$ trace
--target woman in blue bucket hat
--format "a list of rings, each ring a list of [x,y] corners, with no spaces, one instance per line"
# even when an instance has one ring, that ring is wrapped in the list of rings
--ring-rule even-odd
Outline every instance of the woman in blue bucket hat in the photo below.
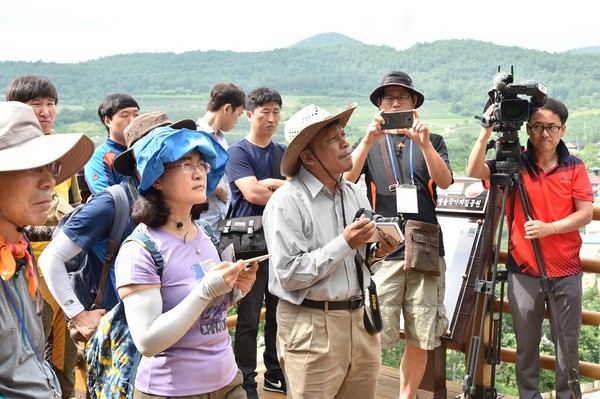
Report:
[[[147,234],[154,242],[164,261],[162,276],[157,275],[155,263],[149,252],[136,242],[128,241],[121,247],[116,262],[116,284],[124,305],[129,327],[135,344],[143,355],[137,370],[134,398],[178,397],[209,398],[246,398],[242,385],[242,375],[236,365],[226,322],[227,311],[249,291],[255,280],[257,264],[246,270],[244,262],[222,262],[210,236],[195,221],[206,207],[207,196],[215,189],[225,170],[228,154],[211,136],[203,132],[164,126],[155,129],[132,146],[133,156],[125,168],[139,176],[139,197],[133,204],[132,219],[138,225],[134,232]]]

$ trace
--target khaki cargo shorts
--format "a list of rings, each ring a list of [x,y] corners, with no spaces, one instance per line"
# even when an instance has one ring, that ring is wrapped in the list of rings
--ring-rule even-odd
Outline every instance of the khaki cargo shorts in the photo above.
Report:
[[[446,264],[444,258],[440,256],[440,264],[441,276],[435,276],[404,270],[404,260],[384,260],[381,267],[372,277],[377,286],[380,308],[383,324],[383,330],[380,335],[382,348],[389,349],[399,346],[401,325],[400,315],[403,315],[403,329],[407,342],[426,350],[434,349],[441,344],[441,336],[445,334],[449,325],[444,305]]]

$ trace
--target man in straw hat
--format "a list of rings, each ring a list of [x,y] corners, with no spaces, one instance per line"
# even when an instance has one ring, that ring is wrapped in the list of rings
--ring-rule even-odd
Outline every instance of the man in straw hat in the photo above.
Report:
[[[0,397],[41,398],[60,397],[60,387],[52,369],[44,359],[45,338],[41,318],[42,300],[38,285],[39,279],[29,243],[23,233],[24,225],[40,225],[46,222],[51,205],[54,186],[68,179],[87,162],[94,150],[93,142],[83,134],[63,134],[45,135],[32,108],[24,103],[11,101],[0,103],[0,309],[0,330],[2,334],[2,348],[0,352]]]
[[[70,223],[53,239],[40,258],[40,265],[45,276],[49,289],[79,332],[86,338],[90,338],[96,330],[102,315],[118,303],[118,296],[114,284],[114,267],[110,271],[110,277],[104,290],[102,309],[85,309],[76,295],[70,283],[66,268],[66,262],[82,251],[87,251],[94,264],[98,284],[103,266],[103,259],[107,249],[107,243],[115,216],[115,203],[111,194],[105,190],[92,197],[82,210],[75,215]],[[193,120],[185,120],[173,123],[165,112],[152,112],[136,117],[126,128],[124,134],[128,149],[115,158],[113,165],[117,172],[126,176],[133,175],[131,179],[120,182],[127,195],[130,207],[137,194],[138,177],[133,174],[130,166],[133,162],[132,145],[156,127],[167,126],[180,129],[185,128],[195,131],[196,125]],[[122,238],[130,234],[134,227],[130,220]]]
[[[446,146],[441,135],[430,134],[429,127],[420,119],[416,109],[424,103],[424,96],[414,88],[411,77],[403,71],[392,71],[384,76],[380,84],[371,94],[370,100],[379,110],[368,127],[365,136],[354,145],[352,155],[354,167],[344,175],[349,181],[356,181],[363,172],[368,188],[367,194],[375,212],[387,217],[401,215],[404,220],[416,220],[438,226],[435,208],[437,204],[437,187],[446,188],[453,182]],[[442,234],[439,228],[439,264],[440,276],[431,275],[404,270],[404,244],[386,259],[374,279],[380,289],[381,310],[384,327],[381,337],[382,348],[393,348],[399,345],[400,310],[404,317],[404,331],[407,343],[400,367],[400,398],[413,398],[419,386],[425,371],[427,360],[427,351],[433,349],[441,344],[440,338],[447,329],[448,323],[443,302],[445,289],[445,267]],[[412,126],[407,129],[383,130],[380,125],[385,121],[380,113],[412,110],[414,119]]]
[[[370,285],[370,267],[398,246],[398,242],[388,235],[377,230],[374,222],[364,216],[354,220],[360,208],[370,209],[367,199],[358,186],[343,179],[342,174],[353,166],[349,144],[345,138],[344,128],[356,106],[354,102],[346,110],[334,115],[315,105],[309,105],[292,116],[285,126],[286,137],[290,142],[282,160],[282,172],[292,179],[277,190],[267,204],[263,217],[266,239],[272,258],[270,266],[269,290],[280,298],[277,311],[278,327],[278,355],[288,382],[288,398],[374,398],[381,356],[379,338],[367,332],[363,319],[365,310],[364,288]],[[379,244],[367,247],[367,243],[375,234]]]

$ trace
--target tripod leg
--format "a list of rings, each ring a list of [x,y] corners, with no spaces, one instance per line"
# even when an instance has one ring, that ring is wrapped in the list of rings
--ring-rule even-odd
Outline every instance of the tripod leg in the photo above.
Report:
[[[548,276],[539,239],[531,240],[535,257],[539,272],[540,284],[545,295],[551,330],[558,343],[557,354],[557,359],[560,353],[563,360],[568,378],[568,385],[574,399],[578,399],[582,397],[579,381],[578,372],[574,367],[569,354],[559,322],[555,299],[552,290],[552,282]],[[514,178],[518,191],[525,218],[527,220],[531,219],[532,214],[530,203],[519,173],[516,173]]]
[[[506,175],[493,175],[491,183],[492,183],[485,214],[483,233],[480,241],[479,254],[479,260],[475,285],[476,299],[475,303],[471,337],[465,375],[463,385],[463,394],[466,399],[474,398],[478,394],[476,383],[481,359],[480,355],[484,338],[484,329],[487,322],[493,332],[489,334],[489,341],[486,350],[486,363],[493,365],[490,371],[490,386],[484,389],[483,395],[477,397],[496,398],[495,381],[495,364],[499,363],[499,359],[492,359],[498,352],[493,349],[500,344],[494,340],[501,340],[501,333],[498,329],[498,325],[501,325],[501,312],[499,321],[494,315],[493,306],[495,295],[495,287],[500,246],[502,235],[502,227],[508,194],[508,185],[511,179]],[[505,187],[500,208],[500,218],[496,217],[495,207],[497,200],[497,196],[501,186]],[[494,246],[494,237],[497,237],[497,242]],[[493,227],[497,221],[497,227]],[[494,234],[496,229],[500,230]]]
[[[556,380],[557,398],[568,397],[569,393],[569,389],[563,389],[567,392],[559,392],[559,386],[568,387],[569,375],[564,372],[566,365],[562,360],[565,356],[569,356],[573,369],[578,371],[579,359],[578,353],[580,334],[580,329],[576,327],[581,323],[581,317],[582,309],[581,305],[582,291],[582,274],[578,274],[553,280],[553,298],[554,296],[557,312],[557,318],[560,322],[562,333],[561,337],[563,339],[568,352],[563,354],[557,337],[553,337],[553,341],[556,349]],[[579,295],[573,295],[573,293],[579,293]]]

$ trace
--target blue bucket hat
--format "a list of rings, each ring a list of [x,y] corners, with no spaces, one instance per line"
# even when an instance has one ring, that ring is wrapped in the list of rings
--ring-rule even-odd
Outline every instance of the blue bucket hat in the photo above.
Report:
[[[224,174],[229,155],[226,150],[209,134],[201,131],[185,129],[174,129],[167,126],[156,128],[135,143],[132,148],[136,163],[136,168],[140,176],[139,194],[143,195],[163,173],[165,163],[177,161],[190,152],[195,150],[199,152],[203,160],[210,164],[212,170],[207,175],[207,184],[206,193],[207,197],[216,187]]]

